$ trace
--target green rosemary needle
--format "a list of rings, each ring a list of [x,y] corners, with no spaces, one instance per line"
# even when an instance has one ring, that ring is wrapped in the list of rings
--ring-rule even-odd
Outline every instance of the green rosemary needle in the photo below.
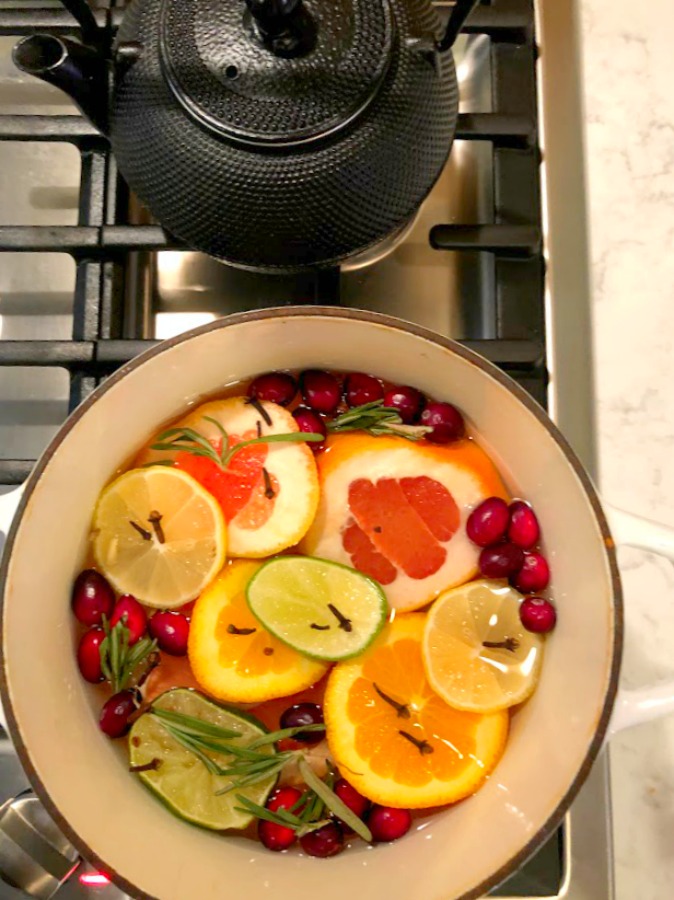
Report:
[[[322,435],[311,433],[294,433],[265,435],[249,440],[243,441],[230,448],[228,435],[222,424],[212,417],[206,416],[202,418],[216,427],[220,433],[222,445],[219,452],[213,444],[195,429],[186,427],[176,427],[165,430],[157,438],[151,449],[164,452],[172,452],[183,451],[199,457],[207,458],[224,470],[229,464],[234,456],[246,447],[263,444],[286,443],[317,443],[324,440]]]
[[[157,650],[157,642],[148,638],[142,639],[132,646],[128,646],[130,633],[124,617],[111,627],[106,616],[103,616],[102,624],[105,636],[99,647],[101,670],[105,678],[111,685],[115,694],[131,686],[136,686],[142,682],[153,666],[153,655]],[[138,675],[137,671],[142,662],[146,664],[144,670]]]
[[[420,440],[433,429],[428,427],[405,425],[396,409],[392,407],[385,407],[383,400],[378,400],[348,410],[328,423],[328,431],[333,432],[365,431],[374,435],[381,435],[398,436],[414,441]]]

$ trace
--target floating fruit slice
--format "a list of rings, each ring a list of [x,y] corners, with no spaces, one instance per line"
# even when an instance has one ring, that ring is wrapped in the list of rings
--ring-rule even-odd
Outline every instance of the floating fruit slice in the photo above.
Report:
[[[137,459],[137,465],[170,460],[180,469],[190,474],[218,500],[227,523],[230,556],[260,558],[274,554],[295,544],[304,536],[314,517],[318,502],[318,483],[314,454],[305,443],[277,443],[252,445],[236,453],[224,469],[213,459],[183,451],[157,451],[151,449],[155,437]],[[299,427],[291,413],[274,403],[258,401],[254,406],[243,396],[205,403],[172,427],[192,429],[208,440],[218,454],[222,451],[223,438],[221,430],[209,419],[217,421],[228,435],[230,448],[244,441],[275,435],[299,433]]]
[[[191,476],[176,469],[158,466],[128,471],[109,485],[100,496],[93,519],[93,553],[100,568],[119,593],[132,595],[149,607],[175,608],[194,598],[216,575],[224,563],[226,548],[226,528],[220,508],[212,496]]]
[[[305,658],[270,634],[253,615],[246,601],[245,592],[248,583],[262,565],[256,562],[240,560],[229,565],[220,576],[198,599],[192,614],[188,650],[189,659],[194,676],[207,693],[221,700],[233,702],[256,703],[293,694],[310,686],[324,676],[327,668],[324,664]]]
[[[339,664],[329,676],[324,705],[328,742],[335,761],[356,789],[369,799],[383,805],[401,808],[426,808],[453,803],[473,793],[494,768],[502,753],[507,738],[509,717],[507,712],[485,715],[456,711],[434,693],[424,673],[421,649],[426,616],[422,614],[397,616],[363,656],[353,662]]]
[[[316,659],[335,661],[349,658],[363,652],[381,630],[387,613],[387,605],[384,593],[376,582],[353,569],[324,560],[306,557],[286,556],[267,562],[250,581],[247,591],[248,605],[257,619],[282,641],[301,653]]]
[[[223,794],[216,793],[231,784],[231,778],[212,774],[198,757],[175,740],[155,716],[144,714],[134,723],[129,735],[130,767],[155,766],[138,774],[142,781],[180,818],[212,830],[245,829],[254,817],[235,808],[241,806],[234,794],[242,794],[257,804],[263,805],[276,782],[276,775],[249,787]],[[255,739],[266,733],[264,727],[252,718],[218,706],[194,691],[177,688],[166,693],[154,701],[154,707],[189,716],[241,734],[244,741]],[[226,762],[222,754],[208,754],[221,766]]]
[[[398,610],[417,609],[427,604],[442,590],[465,582],[477,574],[478,550],[468,538],[464,527],[469,514],[486,496],[508,496],[493,463],[473,440],[463,440],[444,446],[410,442],[402,438],[351,434],[330,437],[327,451],[318,458],[321,498],[316,517],[301,547],[305,553],[351,565],[383,584],[390,604]]]
[[[505,583],[482,580],[442,593],[429,612],[424,637],[423,652],[424,664],[431,686],[449,704],[458,709],[483,713],[494,712],[522,702],[528,698],[536,686],[542,661],[543,641],[541,637],[526,630],[520,620],[520,605],[525,598]]]

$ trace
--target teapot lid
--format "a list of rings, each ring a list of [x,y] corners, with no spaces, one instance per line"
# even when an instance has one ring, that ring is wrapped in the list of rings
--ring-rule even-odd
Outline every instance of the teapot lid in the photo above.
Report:
[[[362,113],[376,96],[391,63],[395,24],[388,0],[301,0],[293,5],[313,34],[299,55],[288,58],[275,51],[260,32],[257,21],[241,0],[162,0],[160,45],[163,69],[174,94],[187,112],[207,127],[236,142],[250,145],[284,147],[315,141],[344,127]]]

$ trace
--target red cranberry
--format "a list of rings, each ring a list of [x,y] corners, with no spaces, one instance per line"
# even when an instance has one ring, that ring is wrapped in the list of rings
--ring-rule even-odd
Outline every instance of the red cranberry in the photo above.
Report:
[[[180,613],[168,611],[161,611],[153,615],[148,624],[149,633],[157,642],[160,649],[172,656],[185,656],[187,651],[190,624],[187,618]]]
[[[331,414],[336,410],[340,402],[341,396],[340,384],[336,377],[328,372],[317,370],[306,370],[300,377],[300,387],[305,404],[317,412]]]
[[[468,536],[478,546],[487,547],[501,540],[505,535],[509,521],[509,509],[507,503],[499,497],[491,497],[480,503],[470,515],[468,519],[466,528]]]
[[[375,842],[388,842],[396,840],[402,837],[411,829],[412,817],[409,810],[381,806],[375,805],[370,813],[367,822]]]
[[[129,631],[129,647],[138,642],[145,635],[147,628],[147,616],[145,611],[138,601],[130,595],[124,595],[116,602],[110,622],[111,627],[124,618],[124,623]]]
[[[524,628],[533,633],[544,634],[553,630],[556,624],[557,617],[556,610],[552,603],[543,598],[537,597],[528,597],[521,603],[519,612],[521,621]]]
[[[73,586],[71,602],[74,616],[83,624],[89,627],[101,625],[103,615],[110,617],[115,601],[115,596],[112,588],[104,576],[94,570],[85,570],[78,575]]]
[[[465,433],[465,423],[462,415],[457,408],[448,403],[433,402],[426,405],[421,415],[420,424],[432,428],[431,432],[426,435],[426,439],[432,442],[442,444],[453,442],[462,438]]]
[[[521,569],[511,577],[511,584],[520,592],[526,594],[537,593],[544,590],[548,586],[550,579],[550,569],[546,560],[539,552],[525,552],[524,557],[524,562]]]
[[[481,574],[487,578],[500,579],[505,578],[520,570],[524,562],[524,552],[514,544],[503,542],[483,549],[480,554],[478,563]]]
[[[317,704],[305,702],[291,706],[284,711],[280,718],[280,725],[282,729],[313,725],[323,724],[324,720],[322,708]],[[317,744],[324,738],[324,732],[298,732],[293,739],[306,744]]]
[[[263,820],[258,823],[258,835],[265,848],[278,852],[289,848],[296,841],[296,835],[294,829]],[[266,805],[269,810],[273,812],[282,809],[291,809],[302,796],[302,792],[292,787],[282,787],[273,792]]]
[[[292,846],[296,839],[295,831],[291,828],[261,819],[258,824],[258,836],[263,845],[268,849],[272,851],[279,852],[287,849]]]
[[[344,848],[344,836],[342,830],[338,824],[333,822],[325,825],[320,828],[303,835],[300,839],[300,844],[304,852],[311,856],[321,858],[327,858],[335,855],[341,852]]]
[[[368,800],[362,795],[345,779],[341,778],[335,784],[333,789],[335,793],[350,810],[359,818],[363,818],[368,809],[370,804]]]
[[[513,502],[510,506],[510,521],[507,533],[510,541],[525,550],[532,548],[540,538],[540,528],[537,517],[530,505],[523,501],[519,500]]]
[[[102,672],[100,656],[100,646],[105,637],[104,629],[98,628],[93,628],[82,636],[78,648],[77,655],[77,659],[80,672],[85,680],[91,683],[98,683],[103,681],[104,677]]]
[[[135,695],[132,691],[124,690],[114,695],[106,702],[102,708],[99,721],[100,729],[112,739],[124,736],[130,728],[129,717],[138,709]]]
[[[376,377],[361,373],[352,373],[347,376],[345,383],[344,397],[347,403],[350,407],[355,407],[381,400],[384,398],[384,389],[380,381]]]
[[[292,413],[302,433],[311,433],[323,435],[324,439],[327,437],[327,428],[325,422],[321,416],[317,413],[305,406],[300,406]],[[324,442],[309,443],[309,446],[315,451],[324,449]]]
[[[294,378],[286,372],[274,372],[261,375],[252,382],[248,390],[249,396],[258,400],[272,402],[284,406],[290,405],[297,393],[297,384]]]
[[[413,424],[417,422],[421,414],[425,400],[424,396],[415,388],[408,386],[400,386],[392,389],[385,393],[384,398],[384,406],[396,409],[404,424]]]
[[[288,786],[279,788],[273,792],[268,800],[266,805],[269,810],[274,812],[280,809],[290,810],[295,805],[302,796],[302,792],[293,787]]]

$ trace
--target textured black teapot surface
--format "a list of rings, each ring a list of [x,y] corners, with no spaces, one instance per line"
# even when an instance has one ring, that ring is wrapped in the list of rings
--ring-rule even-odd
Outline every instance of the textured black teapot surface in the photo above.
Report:
[[[50,65],[34,65],[38,38],[25,39],[15,50],[16,64],[69,90],[101,128],[105,122],[121,173],[159,222],[184,243],[238,266],[268,271],[293,271],[308,267],[335,265],[383,240],[413,216],[442,171],[455,133],[458,103],[454,63],[430,0],[133,0],[126,12],[115,46],[111,99],[92,103],[90,79],[68,89],[68,58],[81,56],[71,42],[57,40],[64,53],[43,45]],[[475,0],[459,0],[456,16],[463,18]],[[84,0],[67,0],[71,10]]]
[[[297,28],[298,39],[291,51],[291,39],[281,43],[280,53],[272,48],[278,45],[261,31],[259,21],[250,13],[242,15],[242,3],[224,3],[220,0],[201,0],[193,5],[182,0],[165,0],[161,13],[160,55],[162,67],[175,97],[190,115],[228,140],[253,146],[289,147],[327,137],[352,122],[375,99],[393,59],[394,19],[387,0],[332,0],[320,7],[320,18],[303,4],[295,9],[305,13]]]

